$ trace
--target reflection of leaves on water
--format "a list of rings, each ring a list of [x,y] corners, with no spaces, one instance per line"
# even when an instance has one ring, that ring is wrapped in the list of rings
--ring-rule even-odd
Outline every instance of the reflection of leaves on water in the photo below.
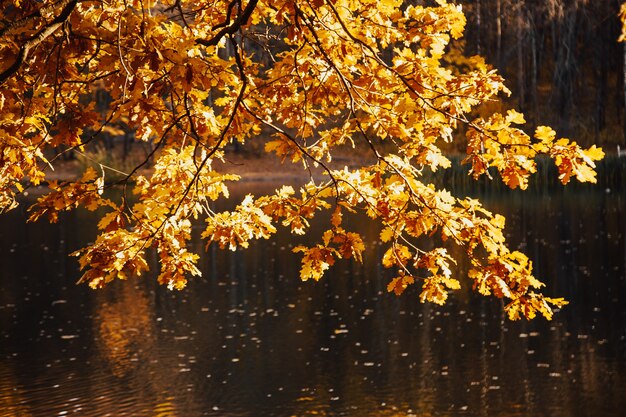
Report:
[[[130,285],[123,285],[118,288],[115,301],[103,303],[97,307],[97,314],[95,318],[98,336],[99,348],[103,356],[110,365],[112,373],[117,377],[124,377],[139,364],[138,354],[145,350],[141,345],[151,342],[150,334],[151,313],[147,298],[143,292]]]
[[[166,417],[164,416],[172,417],[176,416],[176,409],[173,402],[173,397],[167,397],[164,399],[154,407],[153,416],[158,417]]]
[[[17,375],[9,362],[0,361],[0,410],[3,416],[26,416],[31,415],[31,411],[26,403],[23,390],[18,381]]]

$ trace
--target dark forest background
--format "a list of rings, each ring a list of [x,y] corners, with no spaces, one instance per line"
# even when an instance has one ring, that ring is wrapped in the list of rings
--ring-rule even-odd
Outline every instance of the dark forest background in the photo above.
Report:
[[[557,128],[560,136],[568,136],[586,146],[596,143],[603,145],[608,152],[614,152],[618,145],[626,149],[625,93],[624,78],[626,67],[624,60],[626,52],[625,46],[617,41],[622,29],[618,16],[620,2],[616,0],[462,0],[461,4],[468,20],[464,48],[466,53],[482,55],[501,72],[513,94],[506,104],[524,112],[531,128],[536,125],[547,124]]]

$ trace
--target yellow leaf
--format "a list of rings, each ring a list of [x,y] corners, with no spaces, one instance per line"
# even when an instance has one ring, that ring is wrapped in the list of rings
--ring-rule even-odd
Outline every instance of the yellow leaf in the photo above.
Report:
[[[594,161],[598,161],[604,158],[605,154],[602,149],[603,148],[597,147],[595,146],[597,145],[592,145],[591,147],[585,150],[583,150],[584,155],[588,158],[588,160]]]
[[[415,277],[408,275],[402,275],[393,279],[387,286],[387,292],[393,292],[397,295],[401,295],[407,287],[415,282]]]
[[[393,229],[389,227],[385,227],[380,233],[380,237],[379,237],[382,242],[388,242],[394,237],[394,233]]]
[[[555,138],[556,136],[556,132],[551,128],[547,126],[538,126],[536,129],[535,134],[535,138],[543,142],[547,142],[551,143]]]
[[[500,229],[503,229],[505,225],[505,217],[499,214],[495,214],[490,220],[490,223],[494,226]]]
[[[506,121],[509,123],[519,124],[523,124],[526,122],[523,114],[511,109],[512,110],[508,110],[506,118]]]
[[[81,177],[81,182],[89,182],[97,178],[99,176],[98,175],[94,168],[90,167],[88,167],[83,174],[82,179]]]
[[[342,213],[339,205],[337,205],[331,217],[331,224],[336,227],[339,227],[342,221]]]
[[[383,257],[382,262],[383,266],[389,268],[395,265],[400,266],[406,266],[412,258],[409,248],[404,245],[400,244],[396,244],[389,248],[385,253]]]

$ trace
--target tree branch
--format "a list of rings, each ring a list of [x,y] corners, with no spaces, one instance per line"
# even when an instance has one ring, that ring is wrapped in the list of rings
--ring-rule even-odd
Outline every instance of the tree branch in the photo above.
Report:
[[[32,48],[38,45],[65,23],[71,13],[74,9],[77,3],[77,0],[65,0],[61,13],[47,25],[32,36],[21,46],[14,63],[1,73],[0,74],[0,85],[4,84],[7,80],[17,72],[27,57]]]
[[[227,35],[232,35],[239,30],[242,26],[246,24],[252,13],[256,7],[258,0],[250,0],[244,9],[230,25],[224,27],[216,34],[210,39],[198,39],[195,41],[199,44],[206,46],[213,46],[217,45],[222,38]],[[218,25],[217,27],[222,26]]]

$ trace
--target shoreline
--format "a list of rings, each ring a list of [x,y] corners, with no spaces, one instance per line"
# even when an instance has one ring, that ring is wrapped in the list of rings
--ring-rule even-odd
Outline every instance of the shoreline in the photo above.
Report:
[[[213,161],[213,169],[217,172],[239,175],[241,179],[237,182],[275,182],[282,181],[290,183],[304,183],[311,179],[319,180],[326,177],[324,168],[309,166],[308,168],[303,166],[302,162],[280,161],[278,157],[271,154],[256,155],[236,154],[227,154],[223,161]],[[74,158],[73,160],[57,161],[53,169],[47,168],[44,184],[51,181],[72,181],[80,178],[87,167],[92,166],[99,172],[99,163],[95,161],[89,165]],[[353,168],[373,162],[365,158],[357,160],[358,155],[349,157],[341,155],[334,158],[335,159],[326,165],[331,169],[342,169],[346,166]],[[150,175],[152,168],[146,168],[138,171],[135,175]],[[107,169],[104,163],[105,173],[118,171]]]

